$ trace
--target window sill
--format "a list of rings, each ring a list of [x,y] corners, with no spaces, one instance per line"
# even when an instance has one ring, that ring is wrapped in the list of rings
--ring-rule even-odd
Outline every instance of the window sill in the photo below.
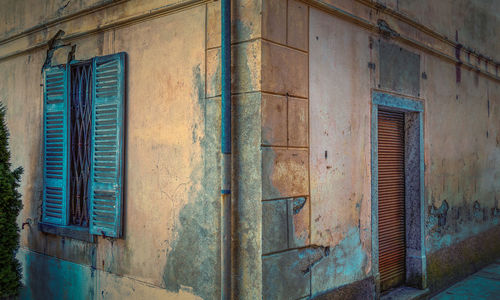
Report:
[[[92,243],[95,243],[95,239],[94,235],[93,235],[88,232],[88,228],[84,228],[75,226],[61,226],[45,223],[39,223],[38,226],[40,231],[46,233],[75,239]]]

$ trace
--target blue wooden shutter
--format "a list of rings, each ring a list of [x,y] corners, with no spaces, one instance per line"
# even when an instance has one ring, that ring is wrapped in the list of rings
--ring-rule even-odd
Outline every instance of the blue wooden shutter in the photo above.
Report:
[[[43,190],[43,203],[42,222],[63,225],[67,225],[68,217],[67,200],[68,202],[68,166],[69,168],[68,159],[69,132],[68,130],[69,114],[67,90],[67,73],[65,65],[44,69],[44,107],[43,122],[44,142],[43,147],[44,151],[43,172],[44,185]]]
[[[121,230],[123,188],[122,184],[123,180],[124,128],[123,124],[125,99],[125,52],[93,59],[93,88],[92,151],[90,193],[90,233],[112,237],[121,237]]]

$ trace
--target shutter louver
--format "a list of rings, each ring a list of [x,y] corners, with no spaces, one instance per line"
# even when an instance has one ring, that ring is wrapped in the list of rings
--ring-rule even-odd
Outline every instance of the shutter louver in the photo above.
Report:
[[[379,206],[378,210],[379,228],[379,265],[381,290],[384,291],[400,285],[404,283],[406,272],[405,268],[406,264],[406,245],[405,238],[406,234],[405,223],[405,166],[404,113],[380,110],[378,110],[378,190]]]
[[[68,187],[68,144],[69,142],[68,125],[67,74],[65,66],[56,66],[44,70],[44,116],[43,120],[44,142],[44,151],[43,174],[44,183],[43,192],[43,203],[42,222],[63,225],[67,225],[68,215],[67,211]]]
[[[90,233],[112,237],[121,237],[121,230],[123,163],[123,150],[124,130],[123,126],[125,93],[125,52],[93,59],[93,75],[92,145],[91,178],[90,187]]]

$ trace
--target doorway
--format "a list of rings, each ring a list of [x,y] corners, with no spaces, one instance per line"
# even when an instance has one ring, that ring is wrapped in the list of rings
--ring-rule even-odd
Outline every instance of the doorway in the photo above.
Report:
[[[374,92],[372,100],[372,230],[372,263],[378,291],[382,292],[403,285],[424,289],[426,284],[424,233],[424,208],[423,185],[424,172],[423,157],[423,106],[422,102],[381,92]]]

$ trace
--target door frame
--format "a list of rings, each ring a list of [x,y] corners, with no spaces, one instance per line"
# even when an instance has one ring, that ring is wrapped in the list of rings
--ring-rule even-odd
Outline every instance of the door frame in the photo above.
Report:
[[[425,221],[424,172],[423,107],[423,102],[414,99],[379,91],[372,91],[371,129],[371,194],[372,256],[372,274],[375,281],[377,294],[380,294],[379,252],[378,229],[378,113],[379,107],[405,113],[405,206],[406,256],[406,272],[405,285],[421,289],[425,289],[427,285],[426,270],[425,241]]]

